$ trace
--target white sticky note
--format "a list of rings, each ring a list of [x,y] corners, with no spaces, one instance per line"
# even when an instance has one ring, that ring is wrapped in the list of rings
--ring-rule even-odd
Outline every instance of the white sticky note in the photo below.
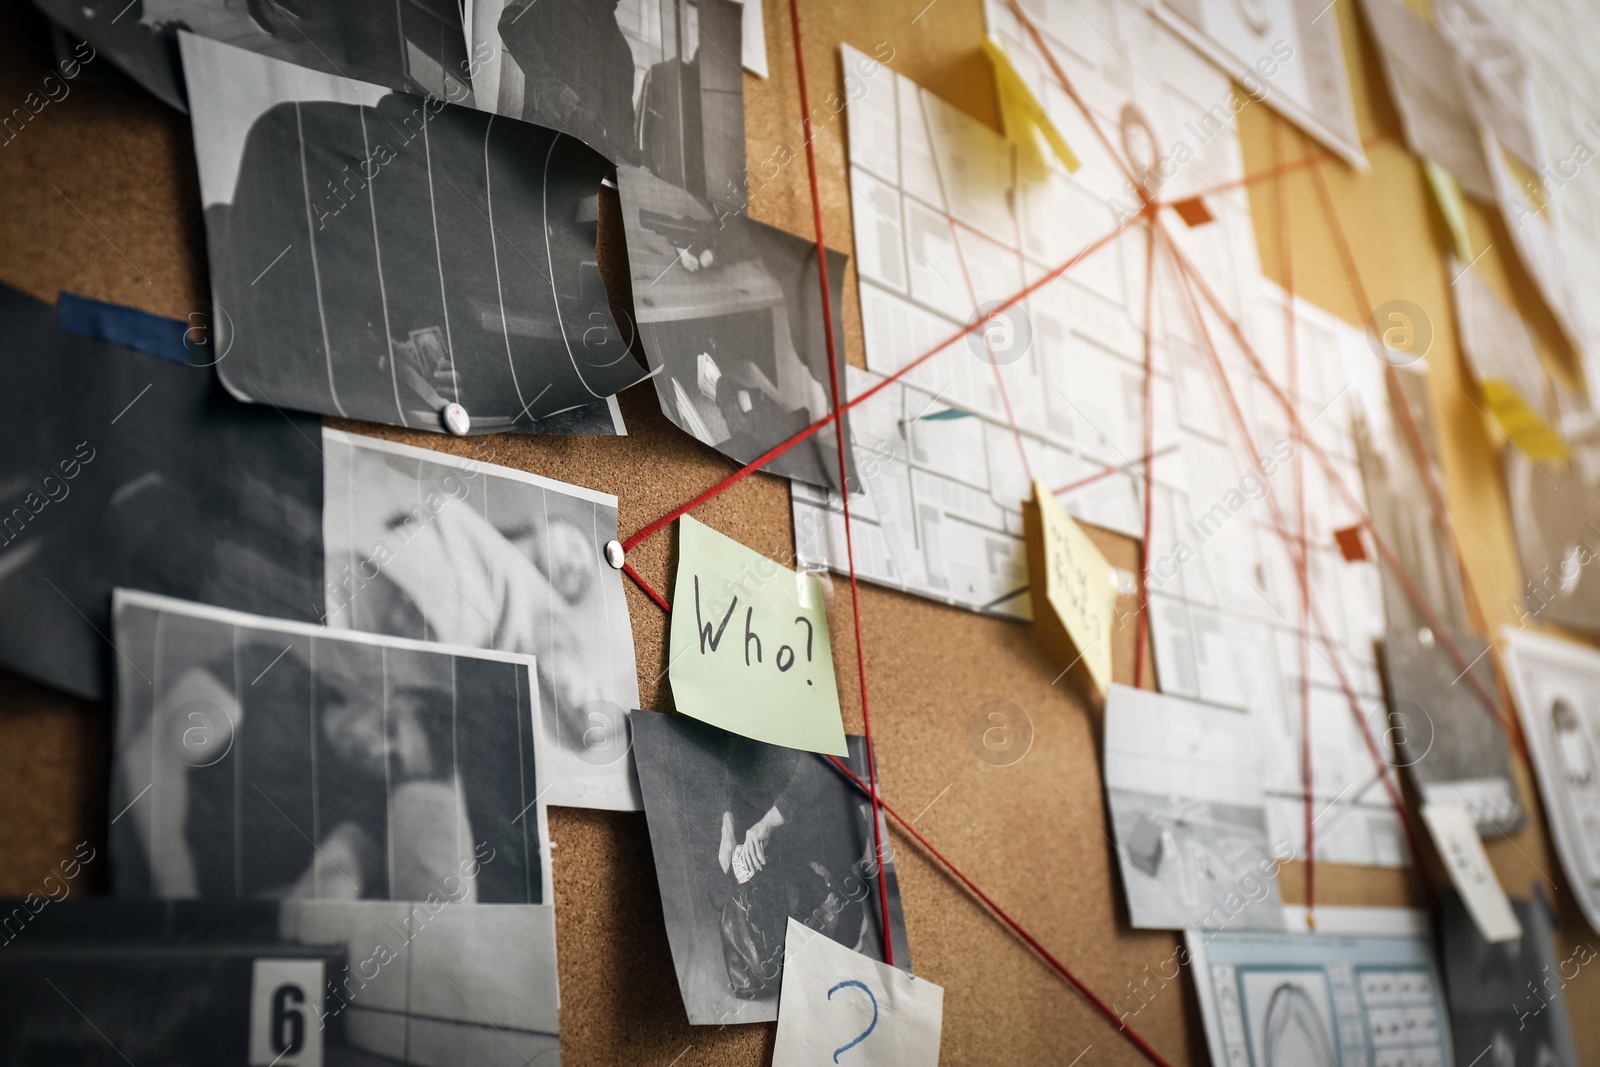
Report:
[[[1464,805],[1447,803],[1425,803],[1420,810],[1435,844],[1449,871],[1452,880],[1481,934],[1490,944],[1521,939],[1522,928],[1491,866],[1477,831],[1473,815]]]
[[[862,955],[789,918],[773,1067],[808,1067],[831,1064],[854,1067],[937,1067],[942,1023],[943,987]]]

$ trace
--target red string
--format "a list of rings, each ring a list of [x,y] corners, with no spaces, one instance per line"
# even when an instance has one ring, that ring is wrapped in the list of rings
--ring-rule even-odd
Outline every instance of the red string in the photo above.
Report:
[[[1058,496],[1084,487],[1116,474],[1125,472],[1175,450],[1177,445],[1170,445],[1159,452],[1145,453],[1138,458],[1118,465],[1103,464],[1100,471],[1051,490],[1052,495]]]
[[[1167,1060],[1131,1027],[1127,1026],[1122,1016],[1081,980],[935,847],[906,819],[884,801],[881,806],[897,823],[908,834],[1031,949],[1086,999],[1103,1016],[1118,1027],[1120,1032],[1153,1063],[1161,1067],[1170,1067]],[[835,756],[825,756],[832,766],[863,792],[868,792],[866,784]]]
[[[1397,370],[1385,360],[1384,377],[1414,465],[1425,483],[1433,516],[1445,534],[1465,592],[1477,614],[1476,624],[1482,628],[1485,622],[1475,586],[1463,560],[1455,527],[1420,432],[1401,391]],[[1443,626],[1424,597],[1401,567],[1390,567],[1458,669],[1468,681],[1505,736],[1509,738],[1524,760],[1528,759],[1524,739],[1510,709],[1488,692],[1448,629]],[[1359,308],[1370,324],[1374,309],[1321,166],[1311,170],[1322,213],[1329,224],[1338,251],[1349,273],[1348,279]]]
[[[1191,263],[1187,261],[1157,216],[1150,220],[1175,258],[1193,318],[1205,342],[1218,381],[1224,390],[1231,411],[1254,464],[1257,451],[1193,293],[1198,286],[1249,357],[1256,373],[1284,408],[1292,425],[1313,449],[1331,480],[1341,489],[1347,504],[1358,514],[1366,514],[1305,430],[1295,405],[1272,380],[1240,329]],[[1362,714],[1359,698],[1350,682],[1319,609],[1309,599],[1309,585],[1304,586],[1311,611],[1354,718],[1391,801],[1401,819],[1416,866],[1432,893],[1432,877],[1421,857],[1416,832],[1407,808]],[[1145,211],[1150,213],[1152,201],[1112,146],[1097,119],[1075,89],[1042,36],[1015,0],[1008,0],[1013,13],[1032,38],[1063,89],[1145,203]],[[1271,482],[1267,480],[1267,499],[1273,511],[1275,526],[1298,569],[1306,566],[1304,541],[1297,545],[1278,504]],[[1369,515],[1365,521],[1376,542],[1382,542]]]
[[[664,611],[670,613],[671,607],[663,596],[646,582],[629,563],[624,562],[622,569],[623,573],[633,580],[642,591]]]
[[[831,422],[835,424],[842,468],[844,461],[843,432],[839,417],[851,408],[866,401],[926,361],[969,334],[978,324],[967,326],[848,402],[841,404],[838,393],[838,360],[832,333],[831,297],[828,285],[822,229],[819,188],[814,153],[809,134],[809,121],[803,52],[801,45],[797,0],[790,0],[802,104],[806,112],[804,121],[807,128],[808,172],[812,192],[814,221],[818,232],[819,270],[834,391],[834,408],[830,413],[778,445],[770,449],[723,480],[629,537],[624,545],[625,549],[632,549],[680,517],[727,490],[749,475],[808,439]],[[999,919],[1088,1000],[1107,1020],[1117,1024],[1120,1030],[1143,1054],[1160,1067],[1167,1067],[1167,1061],[1137,1033],[1125,1025],[1121,1017],[1078,978],[1023,927],[1013,919],[881,797],[878,791],[875,767],[869,762],[868,772],[873,782],[870,787],[839,761],[830,756],[829,761],[872,799],[874,808],[885,811],[954,877],[986,906]],[[1200,318],[1199,309],[1195,302],[1193,287],[1197,285],[1208,301],[1222,316],[1254,365],[1257,373],[1276,394],[1276,387],[1266,375],[1260,361],[1249,347],[1237,325],[1222,310],[1216,297],[1183,259],[1170,236],[1162,227],[1159,233],[1179,262],[1180,276],[1184,283],[1192,313],[1200,326],[1225,389],[1229,387],[1215,350]],[[1394,783],[1385,771],[1381,754],[1359,713],[1359,702],[1341,666],[1335,661],[1335,667],[1374,761],[1378,764],[1383,782],[1401,815],[1414,856],[1419,856],[1411,823]],[[1071,84],[1032,24],[1016,5],[1015,0],[1011,0],[1012,9],[1038,45],[1064,89],[1088,118],[1097,136],[1137,189],[1138,185],[1083,102],[1076,94]],[[1126,227],[1124,223],[1088,245],[1064,263],[998,306],[995,315],[1008,309],[1038,290],[1050,284],[1088,256],[1108,244]],[[849,521],[846,509],[847,552],[849,557],[857,641],[858,669],[862,679],[864,719],[866,708],[865,666],[860,624],[858,590],[853,560],[853,549],[849,541]],[[631,566],[625,564],[623,570],[660,608],[670,613],[670,605]],[[1332,656],[1337,656],[1320,613],[1309,601],[1309,588],[1305,587],[1303,608],[1313,614],[1325,646]],[[1154,241],[1160,221],[1154,217],[1154,203],[1147,201],[1148,224],[1150,228],[1151,255],[1148,268],[1153,282]],[[886,879],[880,876],[880,900],[884,902],[884,921],[886,958],[890,950],[886,904]],[[1322,157],[1317,156],[1274,170],[1279,173],[1321,163]],[[1291,553],[1304,573],[1305,538],[1301,536],[1298,553],[1291,546]],[[1141,460],[1147,467],[1147,508],[1148,502],[1149,465],[1154,457],[1148,430],[1146,454]],[[1115,468],[1108,469],[1058,491],[1065,491],[1109,475]],[[1298,434],[1305,431],[1298,425],[1298,413],[1289,405],[1289,414]],[[1362,514],[1376,541],[1381,542],[1370,520],[1360,508],[1356,507],[1357,514]],[[1328,467],[1327,457],[1311,442],[1314,453],[1324,466]],[[1291,541],[1287,529],[1280,520],[1278,531]],[[841,496],[847,500],[848,486],[842,485]],[[874,818],[874,837],[878,835],[878,819]],[[1149,522],[1146,518],[1146,545],[1149,539]],[[880,844],[878,851],[881,866],[884,855]],[[1147,309],[1147,345],[1150,331]],[[868,749],[870,762],[872,749],[869,739]],[[1420,869],[1426,878],[1428,872],[1419,865]],[[1147,306],[1150,298],[1147,284]],[[1147,421],[1150,408],[1147,400]],[[1330,471],[1336,481],[1338,474]]]
[[[1086,999],[1105,1018],[1118,1026],[1120,1032],[1158,1067],[1171,1066],[1141,1035],[1124,1023],[1123,1018],[957,867],[879,794],[876,805],[891,818],[1019,938]],[[850,768],[835,757],[826,754],[825,759],[864,793],[875,794]],[[671,614],[671,606],[630,567],[625,566],[624,570],[666,613]],[[889,859],[880,849],[878,879],[880,895],[886,895],[887,878],[885,868]],[[890,928],[885,917],[884,933],[886,945],[890,937]]]
[[[1298,400],[1300,396],[1299,354],[1297,341],[1292,243],[1286,177],[1288,172],[1282,165],[1284,120],[1276,117],[1272,123],[1271,144],[1275,167],[1273,180],[1276,204],[1279,255],[1285,282],[1284,325],[1290,396]],[[1310,641],[1304,639],[1298,643],[1301,705],[1301,770],[1303,782],[1303,831],[1306,843],[1305,879],[1308,926],[1315,931],[1315,898],[1316,874],[1313,747],[1311,741]],[[1297,522],[1297,536],[1301,549],[1301,565],[1298,569],[1300,597],[1300,632],[1305,633],[1309,624],[1309,543],[1307,535],[1303,435],[1296,424],[1290,431],[1294,449]]]
[[[1153,294],[1155,279],[1155,211],[1147,204],[1144,212],[1147,227],[1145,293],[1143,317],[1144,339],[1143,421],[1144,467],[1143,535],[1139,579],[1137,624],[1135,628],[1135,651],[1134,686],[1143,689],[1146,649],[1149,639],[1148,579],[1152,554],[1153,507],[1154,425]]]
[[[798,0],[790,0],[793,40],[815,232],[824,334],[829,361],[832,408],[835,413],[840,412],[839,361],[834,332],[819,179],[817,171]],[[854,561],[847,465],[848,446],[842,418],[834,420],[851,600],[870,790],[874,850],[881,868],[884,858],[880,832],[880,803],[870,716],[858,582]],[[883,935],[883,960],[890,965],[894,963],[886,879],[880,876],[878,882]]]
[[[993,346],[986,329],[980,331],[993,375],[1012,434],[1019,453],[1024,471],[1031,486],[1033,478],[1032,471],[1020,429],[1014,415],[999,364],[995,360]],[[953,216],[948,219],[952,243],[955,248],[968,294],[976,312],[978,305],[977,295],[972,282],[964,251],[955,230],[956,221]],[[994,318],[997,313],[992,313],[982,321]]]
[[[960,329],[912,361],[781,443],[774,446],[700,494],[652,522],[625,540],[622,545],[627,552],[668,526],[677,519],[717,496],[765,465],[808,439],[842,414],[864,403],[919,366],[970,334],[979,324],[973,323]],[[1106,246],[1126,229],[1125,221],[1095,240],[1065,261],[997,306],[990,314],[998,314],[1009,309],[1039,290],[1051,284],[1080,262]]]
[[[1318,150],[1294,161],[1214,185],[1201,190],[1188,199],[1204,197],[1251,185],[1256,182],[1263,181],[1339,159],[1332,151]],[[1361,140],[1363,149],[1392,140],[1393,136],[1386,133],[1377,133]]]
[[[1432,895],[1432,875],[1424,861],[1413,821],[1392,774],[1393,769],[1384,758],[1363,715],[1359,698],[1346,672],[1338,649],[1329,636],[1331,632],[1308,588],[1306,601],[1329,662],[1334,670],[1351,712],[1387,794],[1401,821],[1413,858],[1413,863]],[[1220,358],[1194,294],[1196,289],[1206,292],[1214,310],[1229,326],[1242,346],[1246,346],[1242,332],[1205,285],[1197,270],[1183,255],[1164,228],[1161,236],[1177,262],[1191,314],[1201,334],[1217,380],[1222,387],[1242,443],[1252,457],[1259,455]],[[1304,545],[1297,545],[1279,505],[1270,479],[1265,479],[1267,491],[1266,499],[1273,512],[1274,526],[1297,568],[1306,566]],[[1252,351],[1247,351],[1257,365],[1257,374],[1282,402],[1293,424],[1299,424],[1298,410],[1285,400]],[[1301,425],[1300,429],[1308,446],[1315,444]],[[1301,640],[1310,640],[1303,632]]]

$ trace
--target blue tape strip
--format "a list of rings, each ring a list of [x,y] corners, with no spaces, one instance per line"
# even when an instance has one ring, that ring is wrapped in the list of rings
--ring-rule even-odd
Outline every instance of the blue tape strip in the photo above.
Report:
[[[134,308],[62,292],[58,301],[58,325],[62,330],[117,344],[179,363],[190,364],[192,351],[201,346],[185,343],[189,327],[187,322],[160,316]]]

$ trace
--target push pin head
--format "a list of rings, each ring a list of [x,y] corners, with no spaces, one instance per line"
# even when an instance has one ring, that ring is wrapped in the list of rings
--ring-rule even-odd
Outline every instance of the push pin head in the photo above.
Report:
[[[1417,636],[1420,645],[1425,648],[1432,648],[1435,643],[1435,636],[1430,628],[1424,626],[1419,629]]]
[[[469,414],[461,404],[452,402],[445,407],[441,413],[441,420],[445,429],[454,436],[465,436],[470,432],[471,422]]]
[[[614,569],[620,570],[625,564],[625,553],[622,545],[618,540],[612,539],[604,546],[605,557],[609,565]]]

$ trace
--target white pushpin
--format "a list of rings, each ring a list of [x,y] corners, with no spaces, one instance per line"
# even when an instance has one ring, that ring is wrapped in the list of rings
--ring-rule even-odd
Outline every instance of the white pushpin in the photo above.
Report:
[[[470,432],[471,424],[470,415],[462,405],[452,402],[445,407],[441,413],[441,418],[444,428],[454,436],[465,436]]]
[[[620,570],[624,566],[625,560],[624,548],[618,540],[612,539],[606,543],[604,550],[605,557],[609,565],[614,569]]]

